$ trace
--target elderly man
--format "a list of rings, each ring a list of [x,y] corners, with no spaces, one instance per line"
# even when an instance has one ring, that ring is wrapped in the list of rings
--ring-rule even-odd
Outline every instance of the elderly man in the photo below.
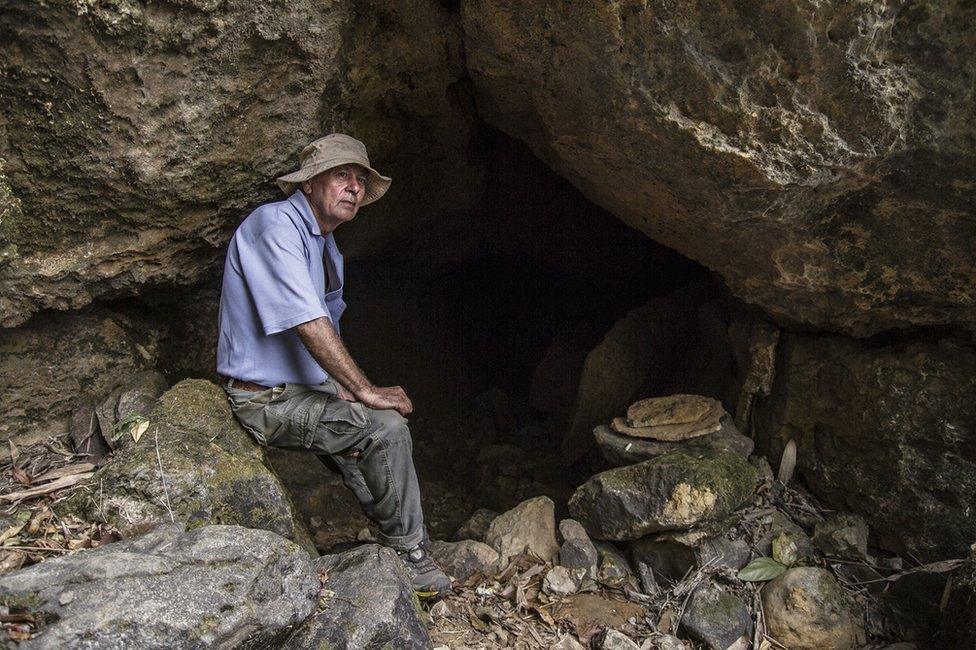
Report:
[[[299,170],[276,179],[288,199],[260,206],[243,221],[232,238],[226,258],[220,304],[217,366],[236,417],[260,444],[315,453],[334,462],[366,513],[380,528],[380,542],[396,550],[407,568],[417,592],[432,598],[450,589],[450,580],[429,557],[418,484],[412,457],[412,443],[405,416],[412,411],[412,403],[401,386],[377,387],[369,381],[348,352],[339,334],[339,320],[346,306],[343,300],[343,261],[332,232],[355,217],[360,207],[382,198],[392,180],[371,169],[364,144],[344,134],[332,134],[314,141],[301,151]]]

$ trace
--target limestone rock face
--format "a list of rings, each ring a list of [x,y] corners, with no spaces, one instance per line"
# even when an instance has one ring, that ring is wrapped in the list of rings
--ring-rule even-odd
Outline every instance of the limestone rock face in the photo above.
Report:
[[[222,261],[222,247],[236,223],[261,202],[282,196],[271,179],[297,167],[297,152],[315,136],[334,130],[348,131],[367,143],[374,166],[396,179],[388,198],[368,209],[372,227],[345,248],[347,254],[416,233],[421,222],[463,209],[481,181],[463,154],[472,129],[471,111],[455,85],[464,68],[457,18],[433,0],[417,0],[392,8],[383,3],[321,5],[307,0],[259,7],[241,0],[219,3],[199,0],[142,4],[129,2],[37,4],[18,0],[5,4],[0,37],[3,65],[0,87],[0,324],[13,327],[40,308],[75,309],[100,296],[132,295],[147,285],[186,284],[204,277]],[[438,178],[438,192],[427,193],[423,211],[403,200],[419,179]]]
[[[758,424],[760,447],[769,449],[771,458],[778,458],[787,438],[796,439],[798,471],[812,489],[837,509],[857,513],[867,518],[881,545],[899,552],[909,551],[926,561],[962,556],[976,537],[976,521],[968,510],[976,497],[976,468],[972,452],[976,434],[976,354],[968,345],[949,339],[885,345],[861,343],[838,337],[793,336],[786,338],[772,395],[763,402]]]
[[[40,315],[29,324],[15,331],[0,329],[0,372],[3,388],[0,392],[0,438],[12,437],[18,446],[68,433],[72,410],[86,400],[92,403],[103,400],[121,380],[153,365],[158,358],[159,334],[123,315],[109,310],[98,309],[70,315],[51,313]]]
[[[59,507],[90,521],[110,521],[125,531],[139,530],[151,525],[173,521],[184,522],[192,526],[210,523],[229,523],[272,531],[297,543],[313,555],[317,555],[306,528],[294,508],[289,495],[277,476],[266,466],[264,452],[234,420],[223,391],[212,383],[202,380],[185,380],[167,391],[149,417],[150,425],[138,442],[131,442],[118,452],[92,477],[89,489],[77,492]]]
[[[12,609],[24,607],[45,623],[37,637],[17,646],[27,649],[50,649],[72,647],[103,649],[130,647],[149,648],[240,648],[274,647],[289,630],[314,612],[320,584],[307,553],[274,533],[232,526],[205,526],[185,533],[181,525],[168,525],[143,536],[52,560],[0,577],[0,603]]]
[[[366,545],[340,554],[324,556],[315,561],[315,567],[323,579],[319,611],[295,632],[282,647],[289,649],[326,648],[431,648],[432,644],[410,582],[394,550],[377,545]]]
[[[684,529],[725,516],[751,495],[757,480],[756,470],[742,457],[732,452],[703,449],[699,450],[677,450],[638,464],[607,470],[592,477],[577,489],[569,501],[569,511],[594,538],[609,540],[632,540],[652,532]]]
[[[736,295],[780,318],[861,335],[904,324],[976,322],[976,268],[970,258],[976,242],[973,220],[976,122],[970,86],[976,73],[976,47],[970,29],[976,9],[968,2],[810,3],[794,0],[761,6],[736,3],[528,3],[523,0],[476,0],[462,5],[467,65],[475,87],[479,113],[494,125],[529,144],[533,151],[593,200],[635,228],[719,272]]]

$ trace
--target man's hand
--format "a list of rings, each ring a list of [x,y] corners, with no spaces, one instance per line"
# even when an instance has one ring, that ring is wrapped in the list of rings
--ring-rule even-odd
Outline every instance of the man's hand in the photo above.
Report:
[[[342,400],[347,401],[356,401],[355,395],[340,384],[336,382],[334,382],[337,388],[337,397]]]
[[[371,386],[359,392],[355,396],[362,404],[375,409],[393,409],[405,417],[413,411],[412,403],[401,386],[385,387],[379,387]]]

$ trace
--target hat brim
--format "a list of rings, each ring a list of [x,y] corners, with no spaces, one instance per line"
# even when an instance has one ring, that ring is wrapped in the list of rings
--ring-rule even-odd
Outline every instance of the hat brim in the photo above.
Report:
[[[368,170],[369,176],[366,185],[366,189],[361,206],[374,202],[384,195],[392,183],[392,179],[380,174],[374,169],[364,164],[359,160],[347,158],[340,158],[314,164],[277,178],[276,183],[286,195],[290,196],[297,188],[300,183],[328,170],[340,166],[348,164],[356,164]]]

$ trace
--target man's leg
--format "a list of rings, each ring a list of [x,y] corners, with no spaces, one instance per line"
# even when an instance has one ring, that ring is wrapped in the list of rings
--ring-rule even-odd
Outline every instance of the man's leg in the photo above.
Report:
[[[418,481],[412,458],[412,441],[406,420],[394,410],[375,410],[358,403],[341,400],[328,392],[308,391],[290,394],[286,391],[270,399],[260,418],[254,415],[254,409],[241,408],[243,394],[231,395],[231,402],[235,412],[247,428],[247,419],[262,425],[267,444],[281,448],[311,451],[321,455],[328,455],[341,467],[344,481],[380,528],[380,542],[397,550],[415,577],[415,587],[429,587],[433,593],[449,590],[450,582],[419,547],[426,539]],[[369,493],[369,511],[366,505],[367,498],[359,481],[361,477]],[[266,396],[262,392],[256,401],[262,401]]]

